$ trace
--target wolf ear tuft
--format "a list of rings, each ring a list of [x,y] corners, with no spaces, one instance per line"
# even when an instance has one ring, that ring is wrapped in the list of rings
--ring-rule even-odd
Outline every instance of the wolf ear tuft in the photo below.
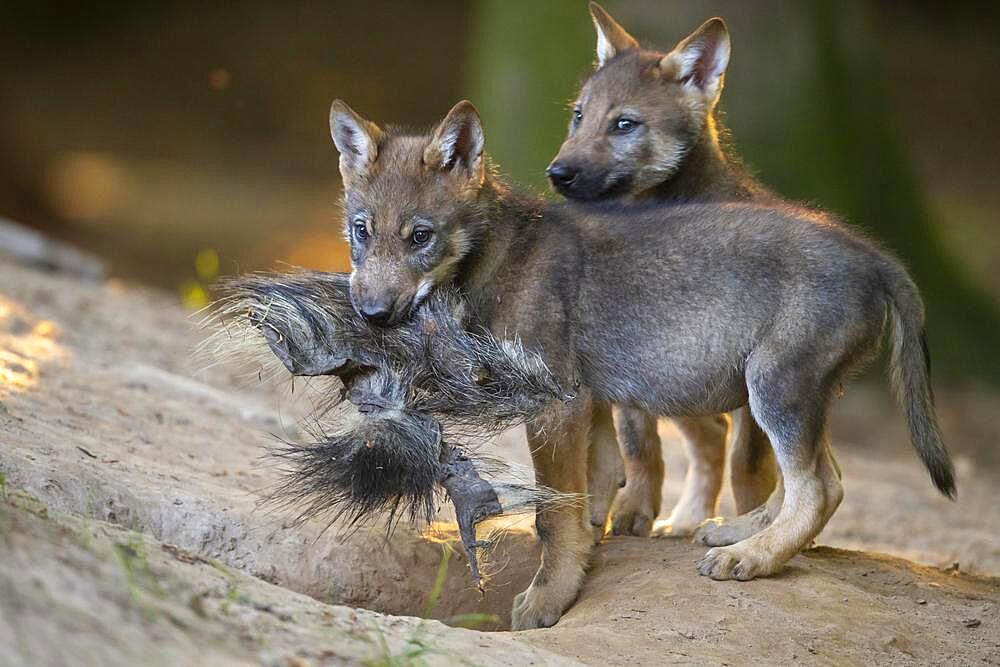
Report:
[[[334,101],[331,107],[329,119],[331,134],[334,143],[340,154],[340,170],[345,186],[353,179],[367,175],[378,154],[378,144],[382,137],[382,131],[377,125],[363,118],[355,112],[345,103],[339,99]]]
[[[618,53],[630,49],[639,47],[638,42],[599,5],[595,2],[590,2],[589,7],[592,18],[597,34],[597,54],[598,68],[603,66]]]
[[[432,169],[462,173],[477,185],[482,183],[485,171],[483,154],[484,142],[484,134],[479,113],[471,102],[464,100],[454,106],[436,128],[423,156],[425,165]]]
[[[703,92],[707,96],[714,99],[721,91],[731,52],[731,41],[729,31],[723,19],[717,17],[708,20],[694,32],[678,44],[675,49],[662,59],[659,66],[662,72],[681,84],[693,87]]]

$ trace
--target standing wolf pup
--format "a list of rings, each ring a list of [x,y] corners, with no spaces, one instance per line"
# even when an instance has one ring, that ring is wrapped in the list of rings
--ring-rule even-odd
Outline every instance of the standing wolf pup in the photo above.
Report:
[[[738,203],[635,207],[552,205],[513,191],[488,168],[481,120],[470,102],[459,102],[429,135],[379,128],[336,100],[329,115],[344,185],[345,231],[351,246],[350,298],[360,315],[390,327],[403,319],[436,288],[455,285],[465,293],[474,322],[491,331],[519,337],[527,348],[537,351],[565,386],[579,386],[578,399],[556,404],[527,427],[537,482],[563,492],[585,494],[592,400],[633,407],[660,416],[713,415],[747,405],[772,442],[785,484],[780,511],[766,529],[736,544],[710,549],[698,567],[715,579],[749,579],[774,573],[821,530],[843,497],[839,477],[829,453],[826,424],[828,403],[846,376],[878,351],[887,321],[891,324],[894,380],[916,450],[940,490],[950,497],[955,491],[952,463],[942,442],[931,399],[920,295],[903,266],[887,253],[824,215],[791,206]],[[511,627],[521,629],[553,625],[578,595],[592,544],[586,506],[542,503],[535,516],[542,549],[541,564],[530,586],[515,598]]]
[[[641,49],[640,44],[599,5],[591,2],[590,10],[597,33],[597,67],[584,83],[574,103],[568,137],[547,170],[554,189],[570,199],[619,202],[772,201],[777,198],[726,157],[720,143],[716,110],[730,53],[730,37],[724,21],[717,18],[709,20],[667,54]],[[626,486],[619,492],[612,519],[612,531],[617,534],[647,535],[660,508],[663,466],[655,418],[640,411],[616,407],[615,421],[626,473]],[[720,416],[673,420],[684,436],[689,465],[681,497],[666,520],[655,524],[653,535],[688,535],[716,512],[725,464],[725,422]],[[763,504],[775,486],[775,469],[770,443],[745,406],[733,414],[734,438],[731,462],[731,479],[737,514],[743,514]],[[591,471],[599,489],[614,470]]]

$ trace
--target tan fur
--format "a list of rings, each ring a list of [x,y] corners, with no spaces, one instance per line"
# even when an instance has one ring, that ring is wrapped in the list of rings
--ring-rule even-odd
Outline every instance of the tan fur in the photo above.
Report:
[[[719,494],[722,486],[725,461],[725,450],[728,422],[723,415],[709,417],[693,418],[674,418],[674,422],[684,437],[684,443],[689,462],[689,466],[681,496],[667,519],[654,525],[653,536],[659,537],[691,535],[705,519],[716,514]]]
[[[536,528],[542,543],[541,563],[529,587],[515,597],[512,611],[511,626],[514,631],[554,625],[574,601],[582,584],[593,540],[592,531],[582,505],[564,503],[553,507],[539,507],[536,516]],[[551,488],[584,495],[587,490],[587,441],[591,406],[588,400],[557,406],[544,419],[528,425],[528,440],[534,465],[537,484]]]
[[[767,436],[751,417],[749,410],[741,409],[729,414],[732,421],[732,442],[729,460],[732,491],[737,515],[742,515],[761,506],[766,502],[780,480],[773,450]]]
[[[594,406],[588,461],[588,493],[590,497],[590,520],[596,543],[609,529],[609,518],[615,497],[626,478],[627,471],[623,468],[623,460],[619,453],[618,440],[615,430],[616,425],[610,404],[598,401]]]
[[[623,457],[625,470],[625,485],[618,496],[611,520],[613,533],[620,535],[634,535],[641,536],[650,534],[660,507],[664,470],[660,440],[657,430],[657,420],[645,412],[615,407],[615,422],[621,443],[641,441],[642,446],[637,453],[630,452]]]

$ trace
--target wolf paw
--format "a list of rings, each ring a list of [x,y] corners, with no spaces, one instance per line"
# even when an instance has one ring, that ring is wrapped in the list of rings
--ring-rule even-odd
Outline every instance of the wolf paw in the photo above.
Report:
[[[693,533],[693,540],[698,543],[713,547],[733,545],[755,535],[771,524],[771,516],[766,506],[762,506],[750,512],[730,519],[716,517],[703,521]]]
[[[652,514],[647,511],[638,510],[634,511],[617,510],[613,516],[612,521],[612,532],[616,535],[624,535],[641,537],[645,537],[650,535],[654,523]]]
[[[698,527],[700,523],[690,523],[682,521],[676,522],[669,519],[655,521],[650,535],[655,538],[683,538],[690,537]]]
[[[782,564],[765,550],[751,543],[744,543],[710,549],[699,563],[698,568],[699,574],[710,577],[715,580],[728,580],[733,579],[745,581],[772,574],[781,568]]]
[[[727,521],[721,517],[714,517],[704,522],[692,532],[693,541],[711,547],[726,546],[734,544],[750,536],[745,526],[741,526]]]
[[[625,486],[619,493],[618,501],[612,516],[612,534],[644,537],[649,536],[660,506],[659,488],[649,481],[641,483],[635,482],[626,482]]]
[[[668,518],[654,523],[652,533],[653,537],[661,538],[690,537],[710,515],[709,512],[692,507],[686,507],[676,506]]]
[[[595,544],[604,536],[613,503],[616,495],[619,491],[620,485],[616,478],[609,478],[595,481],[592,485],[597,487],[590,500],[590,523]]]
[[[552,627],[576,598],[583,578],[582,567],[577,574],[575,586],[569,582],[561,586],[552,584],[538,585],[534,582],[524,591],[515,597],[512,610],[511,625],[513,631]]]
[[[598,544],[603,538],[606,533],[607,526],[606,523],[602,524],[591,523],[590,525],[592,538],[591,542],[594,545]]]

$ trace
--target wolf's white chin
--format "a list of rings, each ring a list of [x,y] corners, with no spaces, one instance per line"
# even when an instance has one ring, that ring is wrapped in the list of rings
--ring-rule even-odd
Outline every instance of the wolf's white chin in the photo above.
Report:
[[[425,278],[421,281],[415,294],[411,308],[411,310],[416,310],[423,302],[433,289],[434,283],[432,279]]]

